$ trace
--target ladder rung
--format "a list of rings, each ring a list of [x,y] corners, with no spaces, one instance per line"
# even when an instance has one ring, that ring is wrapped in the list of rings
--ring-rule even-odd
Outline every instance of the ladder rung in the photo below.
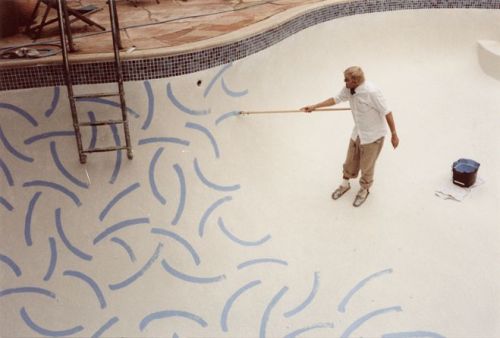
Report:
[[[96,148],[84,150],[83,149],[82,153],[86,153],[101,152],[105,152],[122,150],[126,150],[129,149],[125,146],[120,146],[122,147],[110,147],[100,148]]]
[[[119,92],[113,92],[111,93],[94,93],[86,94],[74,95],[74,97],[76,100],[85,98],[89,98],[106,97],[120,96]]]
[[[106,121],[87,122],[83,122],[79,123],[79,126],[94,126],[111,125],[118,124],[122,124],[125,122],[122,120],[108,120]]]

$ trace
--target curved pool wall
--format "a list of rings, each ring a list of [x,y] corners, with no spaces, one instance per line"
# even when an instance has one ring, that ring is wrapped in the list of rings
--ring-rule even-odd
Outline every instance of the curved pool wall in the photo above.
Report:
[[[440,9],[385,12],[345,17],[308,28],[248,58],[182,76],[127,82],[126,87],[135,157],[132,161],[113,153],[90,155],[86,165],[79,165],[64,86],[0,92],[0,337],[52,336],[121,337],[499,337],[499,199],[498,116],[500,82],[484,73],[478,61],[476,40],[493,40],[500,35],[500,11],[470,9]],[[402,145],[394,152],[387,141],[378,164],[375,184],[367,201],[360,209],[351,206],[358,185],[335,203],[329,197],[339,180],[352,123],[349,113],[288,114],[237,116],[237,111],[297,108],[335,94],[342,87],[342,70],[353,63],[364,66],[367,76],[382,88],[395,116]],[[451,163],[462,156],[482,163],[478,174],[486,183],[474,189],[462,203],[435,198],[434,190],[451,180]],[[92,120],[119,112],[111,101],[82,102],[83,115]],[[122,136],[105,128],[86,133],[84,144],[110,145]],[[78,87],[82,91],[94,91],[109,85]]]

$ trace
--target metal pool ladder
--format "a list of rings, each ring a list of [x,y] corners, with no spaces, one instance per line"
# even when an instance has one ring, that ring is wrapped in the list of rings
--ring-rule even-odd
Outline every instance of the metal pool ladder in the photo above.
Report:
[[[114,53],[114,60],[116,75],[117,92],[103,93],[95,93],[80,95],[75,95],[73,89],[73,82],[68,55],[68,47],[65,41],[68,41],[70,51],[74,50],[73,42],[71,37],[70,24],[67,13],[66,0],[58,0],[58,13],[59,27],[63,59],[63,69],[68,95],[79,156],[80,163],[86,163],[88,153],[118,151],[127,150],[127,155],[128,159],[132,159],[133,155],[130,136],[123,82],[123,74],[121,61],[119,51],[122,47],[119,29],[119,25],[116,7],[115,0],[107,0],[109,9]],[[114,120],[107,120],[91,122],[80,122],[76,105],[78,100],[88,98],[102,98],[104,97],[119,97],[121,112],[121,118]],[[94,148],[84,149],[82,143],[82,137],[80,127],[89,127],[100,126],[117,125],[122,124],[125,138],[125,146],[120,145],[100,148]]]

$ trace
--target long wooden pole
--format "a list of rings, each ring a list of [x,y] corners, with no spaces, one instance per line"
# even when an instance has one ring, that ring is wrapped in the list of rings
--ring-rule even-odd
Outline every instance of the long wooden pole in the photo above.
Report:
[[[255,114],[266,114],[287,113],[305,113],[305,111],[299,110],[273,110],[269,111],[240,111],[240,114],[244,115]],[[316,109],[313,111],[343,111],[352,110],[349,108],[324,108],[320,109]]]

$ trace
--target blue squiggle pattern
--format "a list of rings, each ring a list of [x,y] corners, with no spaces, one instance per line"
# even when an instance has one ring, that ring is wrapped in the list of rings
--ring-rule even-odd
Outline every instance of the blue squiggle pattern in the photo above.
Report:
[[[219,217],[218,222],[218,224],[221,230],[228,238],[236,243],[241,245],[244,246],[258,246],[263,244],[272,238],[269,234],[259,240],[253,241],[249,241],[243,240],[235,236],[228,230],[223,221],[222,217]]]
[[[59,100],[60,94],[60,88],[61,87],[57,86],[55,88],[54,86],[54,91],[52,100],[51,104],[49,108],[44,114],[47,118],[51,116],[55,110],[57,106]]]
[[[259,333],[259,337],[262,338],[266,338],[266,331],[269,320],[270,315],[273,309],[286,292],[288,291],[288,287],[285,286],[274,296],[266,308],[263,314],[261,321]]]
[[[102,104],[114,107],[122,109],[120,104],[110,100],[102,98],[81,98],[77,100],[80,102],[90,102]],[[126,108],[127,112],[134,116],[136,118],[140,117],[140,115],[129,107]]]
[[[0,108],[10,110],[16,113],[21,116],[29,122],[32,126],[37,127],[38,123],[27,111],[12,104],[4,103],[0,103]]]
[[[51,132],[48,132],[36,135],[29,138],[24,141],[24,144],[28,145],[41,140],[54,137],[70,137],[68,136],[74,137],[75,135],[74,131],[55,131]]]
[[[69,329],[56,331],[43,328],[35,323],[33,321],[30,317],[26,311],[24,306],[20,311],[21,316],[25,323],[34,331],[40,334],[45,336],[56,337],[66,337],[75,334],[84,330],[84,327],[79,325]]]
[[[6,178],[7,182],[9,186],[14,186],[14,181],[11,172],[8,167],[2,159],[0,157],[0,170],[1,168]]]
[[[209,110],[193,110],[188,108],[179,101],[175,96],[172,90],[171,85],[169,82],[167,85],[167,96],[174,106],[182,112],[186,113],[187,114],[196,116],[209,114]]]
[[[224,65],[221,70],[219,70],[212,80],[209,83],[207,87],[204,92],[204,97],[207,97],[209,93],[218,79],[222,76],[223,73],[229,69],[232,65],[232,63],[230,63],[225,65]]]
[[[138,145],[142,145],[156,143],[172,143],[187,146],[191,145],[189,141],[173,137],[152,137],[150,138],[142,139],[138,141]]]
[[[99,216],[99,220],[103,222],[104,219],[113,207],[122,199],[136,189],[140,188],[140,183],[136,182],[123,190],[116,195],[105,207],[102,211]]]
[[[30,247],[32,245],[31,228],[33,212],[36,204],[38,200],[42,193],[40,192],[36,192],[33,197],[30,201],[27,211],[25,219],[24,235],[26,244]]]
[[[208,219],[212,212],[223,204],[232,200],[232,196],[226,196],[226,197],[219,199],[208,208],[203,215],[199,224],[199,236],[203,238],[204,230],[205,226]]]
[[[23,187],[48,187],[60,192],[64,194],[74,201],[74,203],[75,203],[79,208],[82,204],[80,200],[75,193],[70,190],[67,188],[59,184],[52,182],[41,180],[33,180],[35,181],[30,181],[23,184]]]
[[[195,123],[187,122],[185,126],[187,128],[193,129],[201,132],[208,137],[214,151],[216,158],[220,157],[219,149],[216,141],[215,138],[209,130],[205,127],[199,124]]]
[[[346,338],[350,337],[351,334],[363,324],[374,317],[392,312],[401,312],[402,308],[398,306],[393,307],[385,308],[373,311],[361,317],[354,322],[342,333],[341,338]]]
[[[285,313],[284,314],[285,317],[289,318],[297,314],[305,309],[314,299],[318,291],[319,287],[319,272],[315,272],[314,277],[313,287],[310,293],[306,299],[299,305],[295,308]]]
[[[110,239],[112,242],[116,243],[125,249],[131,261],[134,262],[136,261],[136,257],[131,247],[123,240],[117,237],[114,237]]]
[[[49,239],[50,252],[51,252],[50,256],[49,265],[47,272],[42,280],[46,281],[50,280],[55,270],[56,265],[57,261],[57,248],[55,238],[51,237]]]
[[[95,294],[100,304],[100,308],[102,309],[106,308],[107,305],[103,294],[98,285],[92,278],[85,274],[81,272],[72,270],[67,270],[63,272],[64,277],[65,276],[69,276],[77,278],[83,281],[89,285],[91,287]]]
[[[12,288],[8,289],[0,290],[0,297],[16,294],[31,293],[43,295],[54,299],[56,298],[56,294],[48,290],[42,288],[36,287],[20,287],[16,288]]]
[[[68,249],[69,250],[75,255],[80,258],[88,261],[92,260],[92,256],[84,252],[76,247],[70,242],[65,233],[63,229],[61,218],[61,210],[59,207],[55,212],[56,225],[57,231],[62,241]]]
[[[122,151],[116,151],[116,159],[114,169],[112,173],[111,177],[109,181],[110,184],[114,184],[118,177],[118,175],[120,171],[122,160],[123,154],[122,156]],[[110,125],[111,130],[114,138],[115,146],[119,147],[121,144],[120,138],[117,126],[115,125]]]
[[[89,185],[73,176],[64,166],[61,161],[57,153],[56,147],[56,143],[53,141],[51,141],[50,146],[51,154],[53,159],[56,166],[63,175],[65,177],[71,182],[80,187],[86,189],[88,189]]]
[[[4,262],[15,274],[18,277],[22,275],[22,272],[18,265],[9,257],[5,255],[1,254],[0,255],[0,262]]]
[[[168,273],[177,278],[187,282],[201,284],[213,283],[218,282],[226,278],[225,274],[216,276],[210,277],[199,277],[188,275],[179,271],[175,269],[167,263],[165,259],[163,259],[161,263],[163,267]]]
[[[238,184],[227,186],[216,184],[207,179],[203,174],[199,166],[197,158],[195,158],[194,161],[194,165],[195,171],[199,179],[208,187],[218,191],[228,192],[229,191],[235,191],[239,189],[240,189],[240,185]]]
[[[189,312],[183,311],[178,311],[169,310],[163,311],[153,313],[146,316],[140,323],[139,327],[142,332],[152,321],[161,319],[165,318],[176,317],[180,317],[188,319],[194,321],[202,327],[207,327],[208,323],[201,317]]]
[[[155,105],[154,96],[151,84],[149,81],[144,81],[144,86],[147,94],[148,100],[148,111],[146,119],[142,127],[142,130],[147,130],[149,127],[153,118]]]
[[[181,167],[177,164],[175,164],[174,169],[177,175],[179,183],[179,201],[177,210],[173,220],[172,220],[171,224],[173,225],[177,225],[183,213],[185,207],[186,199],[186,195],[187,191],[186,186],[185,177]]]
[[[108,285],[111,290],[115,290],[126,287],[139,278],[145,273],[158,258],[163,245],[162,243],[159,243],[155,251],[152,256],[142,268],[137,272],[130,277],[123,281],[118,283]]]
[[[9,202],[4,198],[0,196],[0,204],[4,206],[8,211],[12,211],[14,208],[10,202]]]
[[[216,125],[218,125],[223,121],[231,117],[236,117],[240,115],[240,111],[231,111],[226,113],[225,113],[221,115],[221,116],[216,119],[215,124]]]
[[[93,242],[94,246],[95,245],[106,237],[110,235],[112,233],[122,229],[126,227],[131,226],[143,224],[149,224],[150,221],[149,218],[137,218],[135,219],[131,219],[122,221],[114,225],[109,227],[103,231],[98,235],[96,237]]]
[[[221,81],[222,87],[223,89],[226,94],[232,97],[236,97],[235,98],[244,96],[248,94],[248,90],[238,91],[233,91],[229,89],[225,82],[224,78],[223,77]]]
[[[165,148],[159,148],[154,154],[149,166],[149,181],[152,192],[155,197],[161,204],[165,205],[167,201],[166,200],[164,196],[160,193],[155,179],[155,170],[158,160],[162,153],[164,149]]]
[[[105,331],[107,330],[119,321],[119,318],[117,317],[113,317],[109,320],[92,335],[91,338],[100,338]]]
[[[288,264],[289,263],[283,260],[271,258],[262,258],[260,259],[255,259],[244,262],[238,265],[237,267],[239,270],[247,267],[250,266],[258,264],[269,264],[269,263],[273,264],[277,264],[287,266]]]
[[[173,239],[179,243],[188,250],[196,265],[200,265],[200,260],[199,256],[190,243],[185,239],[179,235],[173,232],[164,229],[158,228],[153,228],[150,233],[157,234],[169,237]]]
[[[91,126],[91,134],[90,141],[88,147],[88,149],[92,149],[96,148],[97,142],[97,126]],[[95,114],[93,111],[88,111],[87,114],[89,118],[89,122],[94,123],[97,121]]]
[[[220,323],[221,327],[224,332],[228,332],[228,327],[227,322],[230,310],[237,299],[244,293],[250,289],[262,283],[261,282],[260,280],[256,280],[246,284],[240,288],[234,293],[229,297],[224,306],[222,311]]]
[[[299,329],[292,332],[286,335],[284,338],[294,338],[302,334],[303,333],[313,330],[327,328],[334,328],[334,324],[332,323],[319,323],[314,325]]]
[[[14,156],[19,159],[26,162],[32,162],[35,160],[34,159],[21,153],[12,146],[4,134],[2,129],[0,126],[0,140],[4,145],[7,150],[8,151]]]
[[[399,332],[383,334],[381,338],[446,338],[446,337],[434,332],[428,331],[410,331],[406,332]]]

